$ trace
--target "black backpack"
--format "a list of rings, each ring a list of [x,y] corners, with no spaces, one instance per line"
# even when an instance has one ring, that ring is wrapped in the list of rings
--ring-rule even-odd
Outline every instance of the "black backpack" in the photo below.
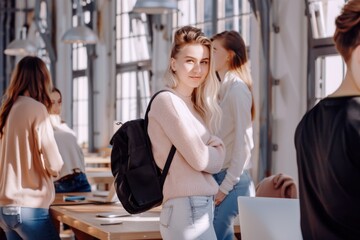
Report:
[[[140,213],[148,210],[161,204],[163,199],[162,191],[164,182],[176,149],[174,145],[171,148],[165,165],[163,171],[158,168],[154,160],[151,147],[151,143],[147,132],[148,120],[148,114],[153,100],[157,94],[167,90],[163,90],[158,92],[152,97],[146,110],[145,119],[138,119],[125,122],[116,132],[113,136],[110,142],[112,146],[111,157],[111,167],[112,173],[115,178],[114,184],[117,195],[119,199],[126,211],[132,214]]]

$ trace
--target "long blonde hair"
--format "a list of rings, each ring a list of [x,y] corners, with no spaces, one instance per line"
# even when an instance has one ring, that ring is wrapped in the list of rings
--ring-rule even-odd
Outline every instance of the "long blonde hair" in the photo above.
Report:
[[[0,111],[0,139],[3,134],[3,129],[5,125],[7,118],[13,105],[18,98],[26,93],[32,98],[42,103],[46,106],[46,107],[49,112],[52,104],[51,101],[50,94],[52,87],[52,81],[48,70],[45,64],[41,59],[37,57],[27,56],[20,60],[16,66],[12,75],[10,83],[3,98],[3,99]]]
[[[198,28],[190,26],[185,26],[175,31],[174,38],[170,55],[170,59],[176,57],[183,47],[189,44],[200,44],[209,49],[210,57],[210,64],[209,71],[204,82],[192,92],[192,101],[197,112],[202,116],[211,132],[214,133],[219,129],[221,121],[221,110],[218,104],[217,96],[220,86],[220,85],[216,78],[213,63],[213,54],[210,39],[204,36],[204,33]],[[177,87],[179,81],[171,68],[169,59],[169,64],[164,79],[166,86],[173,89]]]
[[[246,47],[245,43],[243,39],[239,33],[235,31],[224,31],[215,35],[211,39],[212,41],[219,40],[224,48],[229,51],[232,56],[229,66],[229,70],[233,72],[241,78],[245,83],[248,87],[252,95],[252,100],[251,115],[253,120],[255,116],[255,107],[253,94],[252,79],[248,65],[248,60]]]

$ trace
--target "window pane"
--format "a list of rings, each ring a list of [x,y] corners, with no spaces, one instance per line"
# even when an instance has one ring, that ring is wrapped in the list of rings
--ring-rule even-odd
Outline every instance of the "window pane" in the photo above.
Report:
[[[309,10],[312,33],[314,38],[321,38],[330,37],[333,35],[335,28],[335,19],[339,14],[343,5],[344,5],[345,1],[343,0],[309,0]]]
[[[127,72],[117,75],[117,80],[116,87],[117,85],[116,94],[116,120],[119,120],[123,122],[141,117],[144,117],[145,112],[150,96],[149,75],[149,71],[130,71],[132,72]]]
[[[315,66],[315,96],[317,101],[327,96],[336,90],[340,85],[343,79],[346,70],[346,66],[342,59],[338,54],[333,56],[322,56],[316,59]]]
[[[73,129],[77,135],[79,144],[88,144],[88,77],[80,77],[78,78],[74,78],[73,85]]]
[[[72,50],[73,64],[73,70],[82,70],[87,68],[87,53],[85,45],[81,44],[72,44],[73,48],[72,46],[73,52]]]
[[[121,0],[117,0],[116,24],[116,61],[117,65],[116,86],[116,119],[125,122],[132,119],[143,117],[144,109],[147,105],[146,101],[149,97],[150,93],[150,79],[149,66],[151,66],[150,54],[151,48],[150,49],[151,38],[148,21],[146,14],[132,13],[132,9],[135,4],[136,0],[131,0],[125,1]]]

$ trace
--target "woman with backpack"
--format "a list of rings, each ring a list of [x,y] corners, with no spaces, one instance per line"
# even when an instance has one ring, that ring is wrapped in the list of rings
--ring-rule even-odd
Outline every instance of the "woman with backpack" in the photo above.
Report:
[[[153,155],[158,166],[163,169],[167,156],[172,145],[176,146],[176,152],[171,164],[168,175],[165,181],[163,191],[164,198],[160,218],[160,229],[162,238],[174,240],[179,239],[185,240],[196,239],[216,239],[213,223],[213,199],[218,190],[218,185],[212,175],[220,171],[225,155],[225,150],[222,140],[214,135],[221,122],[221,111],[217,102],[217,92],[219,88],[219,83],[215,76],[212,67],[213,58],[210,39],[206,38],[200,29],[186,25],[175,32],[168,69],[165,77],[166,89],[171,91],[161,92],[154,100],[148,115],[149,119],[148,132],[152,145]]]

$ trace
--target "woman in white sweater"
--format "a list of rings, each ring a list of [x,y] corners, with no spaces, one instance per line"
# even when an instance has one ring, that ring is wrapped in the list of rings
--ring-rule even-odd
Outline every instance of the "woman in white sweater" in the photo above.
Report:
[[[75,133],[66,123],[62,121],[60,116],[62,108],[62,95],[59,89],[53,88],[51,95],[52,104],[51,113],[50,117],[54,132],[54,136],[64,163],[64,164],[59,176],[54,183],[56,193],[75,192],[91,192],[91,187],[87,179],[85,172],[85,162],[83,153],[80,147],[77,142],[77,138]]]
[[[49,214],[49,206],[53,202],[55,195],[53,179],[58,176],[63,164],[55,139],[48,112],[51,107],[50,93],[52,86],[50,75],[45,64],[39,57],[23,57],[17,65],[13,73],[10,84],[4,97],[0,112],[0,227],[4,230],[8,240],[21,239],[60,239]]]
[[[177,150],[171,164],[168,175],[165,181],[163,191],[164,197],[160,220],[160,230],[163,239],[179,240],[202,239],[212,240],[216,238],[213,226],[213,198],[218,190],[218,185],[212,175],[220,170],[225,156],[225,150],[222,140],[214,135],[220,123],[220,109],[217,102],[217,92],[219,84],[212,70],[212,58],[211,41],[203,35],[200,29],[186,25],[176,31],[170,57],[168,71],[165,78],[167,88],[171,92],[162,92],[154,99],[148,116],[149,118],[148,132],[151,140],[154,157],[158,167],[163,168],[171,146],[175,146]]]
[[[224,163],[222,167],[222,171],[214,175],[214,177],[220,186],[219,190],[215,198],[214,225],[218,240],[231,240],[234,238],[233,225],[235,217],[238,215],[237,196],[244,196],[255,195],[255,191],[253,182],[248,170],[250,169],[251,165],[250,157],[253,146],[252,123],[254,116],[254,103],[252,93],[252,80],[247,66],[248,62],[245,43],[239,33],[234,31],[225,31],[212,37],[213,43],[216,73],[221,85],[219,96],[220,103],[223,113],[222,125],[217,135],[223,140],[226,148],[226,155]]]

